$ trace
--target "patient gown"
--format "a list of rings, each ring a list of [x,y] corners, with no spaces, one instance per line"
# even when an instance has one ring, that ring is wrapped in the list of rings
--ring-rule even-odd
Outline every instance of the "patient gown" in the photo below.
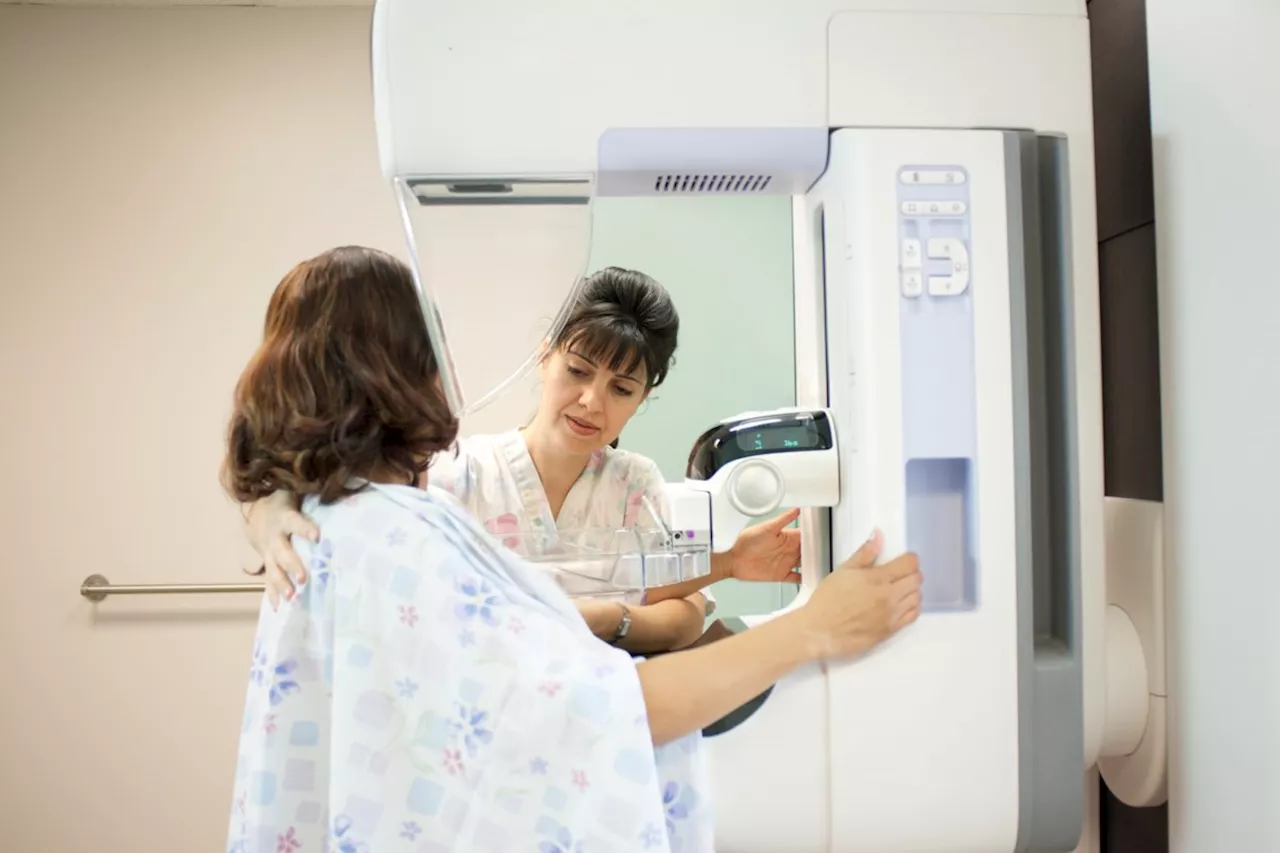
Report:
[[[635,663],[627,654],[594,638],[568,599],[551,580],[493,541],[449,494],[435,489],[372,485],[357,495],[324,507],[311,498],[303,507],[322,530],[320,543],[295,542],[310,571],[295,597],[274,610],[264,601],[254,643],[227,846],[234,853],[441,853],[669,851],[700,853],[713,850],[713,819],[699,732],[654,749]]]

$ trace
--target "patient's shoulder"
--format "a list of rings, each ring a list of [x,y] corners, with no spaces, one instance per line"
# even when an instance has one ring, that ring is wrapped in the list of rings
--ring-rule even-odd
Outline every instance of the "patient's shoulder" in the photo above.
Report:
[[[433,562],[458,556],[467,532],[481,536],[470,529],[475,523],[455,497],[437,488],[419,489],[413,486],[369,485],[358,493],[328,504],[309,497],[302,509],[319,527],[320,537],[317,543],[295,538],[295,547],[313,574],[337,567],[362,575],[379,575],[394,571],[396,566],[409,563]]]
[[[439,527],[439,518],[457,515],[466,517],[464,508],[453,494],[432,484],[425,489],[402,485],[371,484],[359,492],[328,504],[322,504],[317,500],[309,498],[302,509],[322,529],[346,535],[376,535],[390,529],[410,527],[421,531],[420,535]]]
[[[423,584],[480,577],[509,590],[513,595],[531,597],[573,619],[578,616],[549,575],[527,564],[492,539],[455,497],[435,487],[422,488],[374,484],[355,495],[327,505],[309,502],[305,506],[321,530],[319,543],[300,542],[299,553],[311,561],[309,569],[322,588],[342,588],[344,597],[396,595]]]

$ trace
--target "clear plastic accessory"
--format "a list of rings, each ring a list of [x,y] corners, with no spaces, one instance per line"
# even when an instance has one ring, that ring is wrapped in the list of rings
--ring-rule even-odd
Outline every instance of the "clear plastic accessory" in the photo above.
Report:
[[[679,545],[665,526],[653,525],[622,528],[605,527],[583,528],[549,532],[521,531],[514,550],[530,562],[549,572],[569,597],[607,598],[639,603],[646,590],[703,577],[710,573],[710,547]]]
[[[518,192],[502,193],[503,186],[398,178],[393,181],[413,273],[450,408],[459,419],[478,411],[528,374],[540,359],[545,343],[562,329],[581,290],[590,253],[592,210],[590,197],[567,192],[563,197],[532,197]],[[510,353],[509,342],[524,341],[529,355],[519,364],[493,354],[493,341],[504,341],[501,351]]]

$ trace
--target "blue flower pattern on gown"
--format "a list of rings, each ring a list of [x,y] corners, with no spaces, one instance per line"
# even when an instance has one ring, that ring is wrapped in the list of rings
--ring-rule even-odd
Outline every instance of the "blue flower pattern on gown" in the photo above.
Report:
[[[596,640],[553,580],[510,554],[446,494],[401,486],[372,486],[357,495],[324,507],[310,499],[303,507],[323,531],[321,543],[296,542],[312,573],[295,597],[274,610],[264,601],[253,645],[227,844],[234,853],[383,853],[536,851],[540,853],[703,853],[714,850],[713,826],[700,733],[654,749],[634,662],[627,654]]]

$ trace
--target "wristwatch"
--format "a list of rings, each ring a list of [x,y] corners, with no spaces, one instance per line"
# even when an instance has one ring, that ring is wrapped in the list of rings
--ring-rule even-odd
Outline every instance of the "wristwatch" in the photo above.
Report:
[[[616,645],[622,641],[627,635],[631,626],[631,618],[629,608],[624,604],[620,604],[622,613],[619,625],[613,637],[609,640],[610,644]]]

